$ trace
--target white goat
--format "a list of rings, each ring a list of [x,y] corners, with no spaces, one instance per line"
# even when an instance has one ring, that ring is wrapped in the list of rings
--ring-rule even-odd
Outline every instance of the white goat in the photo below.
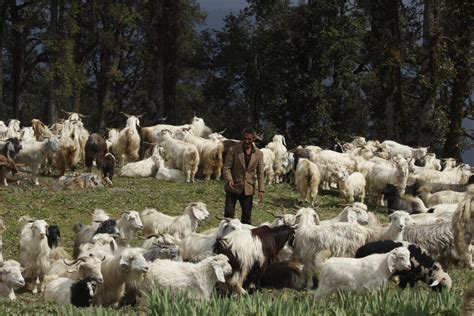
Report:
[[[181,249],[181,254],[184,261],[198,262],[209,256],[213,255],[213,247],[217,239],[227,235],[228,234],[233,231],[242,229],[242,223],[237,219],[223,219],[220,223],[218,228],[216,232],[210,235],[208,235],[197,233],[191,233],[180,242],[178,244]]]
[[[104,279],[103,283],[98,285],[96,294],[93,301],[95,305],[102,305],[107,306],[112,305],[116,308],[125,291],[125,285],[137,285],[144,281],[144,275],[149,271],[149,265],[142,254],[143,249],[137,248],[124,248],[112,257],[107,257],[103,263],[101,268]]]
[[[182,215],[178,216],[170,216],[157,211],[154,209],[146,209],[140,213],[142,222],[144,226],[143,233],[144,235],[168,233],[178,239],[182,239],[191,233],[197,228],[199,221],[205,220],[210,215],[205,204],[201,202],[194,202],[188,204],[185,208]]]
[[[185,182],[186,180],[186,176],[182,170],[177,169],[169,168],[165,165],[165,161],[162,157],[164,154],[164,150],[161,146],[159,150],[160,152],[160,156],[157,162],[158,170],[156,174],[156,179],[161,180],[177,182]]]
[[[177,139],[173,139],[168,131],[164,130],[156,136],[158,144],[163,147],[166,153],[167,159],[165,159],[171,163],[169,167],[173,168],[177,168],[183,171],[186,175],[186,182],[194,182],[194,177],[197,171],[199,164],[200,160],[199,153],[196,146]]]
[[[270,149],[266,148],[262,148],[261,151],[263,156],[264,166],[264,173],[265,179],[268,184],[270,184],[274,182],[274,166],[275,156],[274,152]]]
[[[406,224],[410,224],[413,222],[406,211],[397,211],[390,215],[391,223],[389,227],[369,227],[363,226],[353,223],[338,223],[330,225],[320,225],[319,217],[313,209],[309,208],[302,208],[297,213],[297,221],[294,246],[296,259],[300,260],[304,263],[303,274],[307,281],[307,288],[312,288],[315,254],[320,251],[326,249],[330,250],[335,256],[349,257],[353,257],[358,248],[371,241],[389,239],[396,241],[402,241],[403,232]]]
[[[7,133],[6,138],[15,138],[13,137],[19,138],[20,136],[20,121],[16,119],[10,119],[8,123],[8,129]]]
[[[298,162],[295,173],[295,184],[298,192],[299,192],[301,201],[309,201],[314,204],[316,197],[318,193],[318,189],[321,178],[318,166],[314,163],[307,159],[300,159]]]
[[[206,180],[210,180],[213,173],[216,179],[219,179],[221,175],[221,171],[223,164],[223,156],[224,146],[221,142],[203,138],[198,136],[193,135],[190,131],[185,130],[183,131],[178,131],[174,136],[175,138],[196,146],[200,157],[199,164],[202,168],[202,172]]]
[[[34,285],[32,292],[36,293],[43,290],[43,280],[44,276],[49,270],[50,265],[49,260],[51,250],[50,249],[47,242],[48,223],[43,220],[35,220],[25,217],[21,217],[19,222],[28,221],[22,228],[21,233],[19,251],[19,261],[25,269],[24,272],[25,279],[30,283],[33,279]]]
[[[380,144],[380,148],[390,153],[392,157],[396,155],[400,155],[407,160],[412,158],[415,159],[420,159],[424,157],[427,153],[428,147],[411,148],[411,147],[397,143],[396,141],[386,140]]]
[[[112,144],[117,143],[118,138],[119,136],[119,132],[117,129],[113,128],[109,130],[108,134],[108,138],[106,141],[107,147],[107,151],[110,152],[111,152],[111,150]]]
[[[159,150],[155,147],[152,155],[148,158],[140,161],[134,162],[129,163],[123,166],[120,171],[120,176],[125,177],[131,177],[135,178],[144,177],[150,177],[155,176],[158,170],[159,164],[159,160],[162,159],[159,155]]]
[[[324,251],[318,254],[316,261],[316,269],[320,270],[319,277],[319,283],[314,298],[318,300],[323,297],[338,291],[343,290],[359,293],[365,290],[374,291],[380,290],[393,274],[395,271],[411,270],[410,251],[405,247],[399,247],[387,253],[383,254],[375,254],[362,258],[333,258],[327,259],[328,255],[328,251]]]
[[[461,202],[465,198],[467,194],[466,192],[459,192],[447,190],[445,191],[440,191],[433,193],[430,192],[430,188],[424,186],[420,188],[419,193],[420,198],[422,199],[426,207],[431,207],[435,205],[442,204],[453,204]]]
[[[225,282],[225,276],[232,272],[232,268],[228,262],[228,258],[221,254],[206,258],[197,263],[179,262],[168,260],[155,260],[150,266],[150,270],[144,281],[140,285],[140,289],[148,294],[154,289],[160,288],[169,290],[173,292],[184,292],[189,298],[196,299],[209,299],[217,282]]]
[[[275,178],[275,183],[279,183],[283,181],[283,176],[285,173],[285,168],[283,167],[284,163],[287,158],[287,153],[286,144],[284,136],[280,135],[275,135],[270,143],[267,144],[266,148],[272,150],[275,155],[274,163],[273,167]]]
[[[368,225],[369,217],[367,211],[367,207],[364,203],[355,202],[353,205],[345,207],[337,216],[331,219],[319,221],[321,225],[328,225],[340,222],[357,223],[361,225]]]
[[[144,228],[138,212],[134,211],[126,211],[121,213],[121,218],[117,222],[117,228],[119,229],[120,235],[123,239],[119,239],[118,245],[126,247],[131,240],[132,240],[135,233],[140,230]]]
[[[472,174],[469,168],[465,167],[463,168],[456,169],[449,171],[442,171],[432,170],[428,169],[418,170],[416,174],[410,175],[410,180],[418,181],[424,183],[457,184],[466,184],[469,178]]]
[[[383,196],[383,191],[388,184],[392,184],[396,186],[399,190],[401,195],[403,194],[407,183],[409,173],[407,161],[403,158],[398,156],[393,157],[394,166],[390,166],[384,163],[376,163],[369,172],[367,176],[367,190],[369,194],[375,195],[380,205],[384,205]]]
[[[20,266],[20,263],[14,260],[3,261],[3,259],[0,263],[0,297],[7,297],[11,300],[15,300],[16,298],[14,290],[21,287],[25,286],[25,281],[21,273],[25,270]]]
[[[32,174],[32,180],[35,185],[39,185],[37,174],[42,161],[48,154],[57,152],[59,149],[59,145],[58,141],[54,138],[50,138],[41,142],[35,141],[22,142],[22,148],[18,154],[15,160],[18,163],[22,163],[27,164],[31,166]]]
[[[359,198],[361,203],[364,203],[366,182],[365,178],[363,174],[359,172],[355,172],[349,175],[348,170],[342,169],[337,172],[337,181],[338,187],[347,202],[352,203],[355,197]]]
[[[341,153],[329,150],[323,150],[316,154],[310,153],[309,158],[312,162],[316,163],[320,172],[321,176],[321,181],[326,189],[329,189],[329,184],[336,182],[333,176],[335,171],[339,169],[344,168],[350,173],[354,172],[357,168],[357,164],[359,160],[361,161],[365,159],[355,156],[349,153]]]
[[[106,258],[102,257],[103,258],[98,257],[93,254],[90,254],[86,256],[81,256],[77,259],[69,263],[64,260],[56,260],[51,266],[48,272],[48,276],[66,277],[73,280],[78,280],[82,278],[88,277],[92,277],[99,283],[103,283],[103,277],[101,271],[101,263]]]
[[[131,115],[127,115],[127,120],[125,128],[120,131],[117,137],[111,146],[111,151],[119,161],[121,165],[125,165],[129,160],[134,161],[138,160],[139,158],[140,136],[136,127],[140,127],[140,122],[138,117]]]

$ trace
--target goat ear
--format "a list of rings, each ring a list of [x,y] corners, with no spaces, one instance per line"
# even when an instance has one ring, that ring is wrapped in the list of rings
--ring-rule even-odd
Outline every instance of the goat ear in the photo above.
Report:
[[[119,263],[121,269],[128,271],[129,269],[129,264],[127,260],[124,260],[124,259],[122,256]]]
[[[218,280],[219,281],[223,283],[225,283],[225,278],[223,270],[221,266],[216,264],[216,265],[213,266],[214,270],[215,273]]]
[[[320,220],[318,215],[316,213],[314,216],[314,220],[316,225],[320,225]]]
[[[357,222],[357,216],[355,212],[351,210],[349,210],[347,214],[347,219],[349,223],[353,223]]]
[[[206,217],[204,213],[198,208],[194,206],[192,206],[192,210],[193,214],[196,218],[196,219],[200,220],[204,220]]]
[[[397,258],[395,253],[390,253],[387,260],[388,264],[388,268],[390,273],[393,273],[395,270],[396,264],[396,260]]]

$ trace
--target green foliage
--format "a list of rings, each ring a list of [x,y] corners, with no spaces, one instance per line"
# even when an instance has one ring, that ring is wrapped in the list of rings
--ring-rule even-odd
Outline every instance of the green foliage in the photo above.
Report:
[[[188,299],[185,295],[178,293],[171,293],[167,291],[155,291],[148,297],[151,315],[172,315],[176,314],[193,315],[226,315],[233,314],[256,315],[401,315],[405,316],[414,315],[457,315],[462,303],[460,296],[450,292],[436,293],[400,291],[393,288],[387,288],[377,293],[357,295],[341,292],[338,301],[327,299],[317,303],[311,298],[311,293],[290,291],[281,293],[269,292],[258,292],[252,295],[237,298],[233,297],[221,297],[214,295],[207,301],[196,301]]]
[[[335,137],[348,141],[353,134],[382,139],[393,135],[397,140],[410,145],[430,145],[437,154],[456,155],[471,144],[460,124],[463,118],[472,116],[472,106],[467,104],[472,67],[469,67],[472,31],[472,4],[468,1],[449,1],[440,8],[438,2],[377,0],[373,1],[319,1],[249,0],[246,7],[225,17],[223,29],[197,32],[197,27],[206,19],[198,0],[91,1],[42,1],[11,5],[3,25],[3,79],[5,112],[0,113],[0,119],[9,119],[14,111],[27,123],[33,118],[44,119],[49,105],[92,114],[85,124],[97,132],[97,126],[117,127],[124,122],[117,112],[146,113],[142,126],[155,124],[160,117],[169,115],[173,123],[187,123],[194,112],[216,130],[227,128],[227,137],[236,137],[244,125],[251,125],[264,133],[283,133],[291,145],[312,144],[331,147]],[[388,131],[387,118],[393,118],[395,131]],[[56,22],[51,14],[54,3],[57,9]]]

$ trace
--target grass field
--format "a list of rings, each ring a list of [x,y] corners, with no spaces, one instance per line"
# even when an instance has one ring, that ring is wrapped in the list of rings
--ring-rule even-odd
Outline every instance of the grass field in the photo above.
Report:
[[[20,173],[20,185],[12,184],[8,187],[0,187],[0,212],[12,210],[3,218],[8,228],[3,237],[3,254],[5,259],[18,259],[18,250],[20,227],[18,220],[23,214],[46,219],[50,225],[55,224],[61,226],[62,244],[68,251],[72,251],[73,241],[72,225],[78,221],[90,224],[90,213],[96,208],[103,208],[117,218],[120,211],[131,210],[141,211],[146,207],[152,207],[168,214],[179,215],[187,203],[197,201],[206,202],[210,215],[222,215],[224,200],[223,182],[198,180],[194,185],[163,182],[152,178],[146,179],[138,179],[114,178],[114,187],[84,191],[54,191],[50,185],[58,180],[54,178],[40,178],[41,187],[33,186],[27,174]],[[461,310],[463,292],[473,273],[467,269],[453,268],[448,271],[453,280],[453,289],[448,293],[437,294],[431,291],[423,284],[419,283],[418,287],[401,292],[391,283],[386,290],[378,294],[356,296],[343,294],[341,298],[331,297],[318,303],[312,302],[312,291],[274,290],[263,290],[247,297],[239,298],[231,298],[213,297],[210,302],[193,302],[179,295],[159,293],[152,296],[150,308],[139,309],[128,307],[120,309],[120,314],[189,315],[222,315],[226,314],[253,315],[299,315],[303,314],[318,315],[459,315]],[[45,302],[40,295],[26,293],[17,295],[17,301],[11,302],[5,299],[0,299],[0,315],[7,314],[116,315],[117,311],[105,308],[76,309],[71,307],[66,308]],[[267,192],[263,203],[255,203],[253,211],[253,223],[257,224],[272,218],[264,210],[283,213],[285,209],[292,209],[296,196],[293,188],[287,183],[267,188]],[[333,217],[341,210],[343,201],[336,194],[326,194],[318,197],[317,211],[322,219]],[[198,230],[206,229],[217,225],[219,221],[212,216]],[[377,215],[381,221],[386,221],[386,217],[379,208]],[[369,210],[376,211],[374,205],[369,205]],[[140,241],[136,240],[134,245],[140,245]]]

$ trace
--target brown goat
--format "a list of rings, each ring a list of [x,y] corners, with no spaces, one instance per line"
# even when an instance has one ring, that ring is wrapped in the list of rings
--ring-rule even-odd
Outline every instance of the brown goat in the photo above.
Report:
[[[109,153],[108,153],[106,141],[100,134],[94,133],[89,136],[89,137],[85,145],[85,165],[87,169],[87,172],[91,172],[92,164],[95,159],[99,174],[103,177],[107,177],[112,180],[115,163],[115,158]]]
[[[14,161],[7,157],[3,155],[0,155],[0,182],[3,182],[5,186],[8,186],[6,175],[8,172],[12,172],[13,175],[19,172],[16,166]]]

